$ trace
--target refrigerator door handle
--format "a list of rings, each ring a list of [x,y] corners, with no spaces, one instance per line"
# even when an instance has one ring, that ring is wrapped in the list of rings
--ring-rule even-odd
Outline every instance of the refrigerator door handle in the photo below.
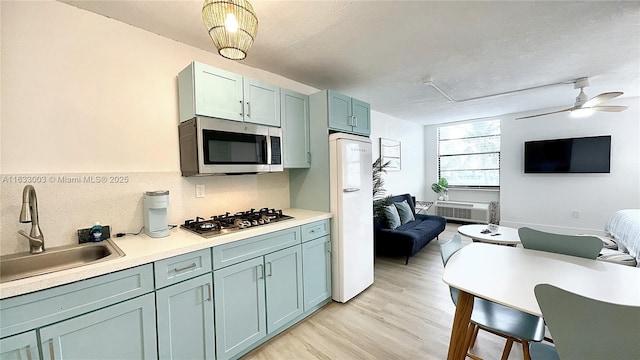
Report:
[[[360,188],[346,188],[342,190],[346,193],[351,192],[355,192],[360,190]]]

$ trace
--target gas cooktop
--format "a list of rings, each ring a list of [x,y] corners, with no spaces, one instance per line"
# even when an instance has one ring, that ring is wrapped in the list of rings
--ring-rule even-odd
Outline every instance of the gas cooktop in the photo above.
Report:
[[[281,221],[294,218],[283,214],[281,210],[266,208],[259,209],[261,210],[252,209],[245,211],[238,212],[232,215],[228,211],[225,214],[212,216],[208,219],[197,217],[195,219],[186,220],[180,227],[208,238],[225,234],[231,232]]]

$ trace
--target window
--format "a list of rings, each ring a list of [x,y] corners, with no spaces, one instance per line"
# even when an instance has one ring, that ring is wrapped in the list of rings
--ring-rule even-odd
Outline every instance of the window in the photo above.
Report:
[[[438,127],[438,176],[446,178],[450,187],[494,187],[499,186],[500,152],[500,120],[491,120],[470,122]]]

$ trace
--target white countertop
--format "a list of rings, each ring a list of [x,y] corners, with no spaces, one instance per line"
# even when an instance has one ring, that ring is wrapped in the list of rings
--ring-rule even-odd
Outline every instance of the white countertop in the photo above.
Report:
[[[171,230],[170,236],[162,238],[152,238],[143,233],[139,235],[112,239],[115,244],[125,253],[125,257],[79,267],[12,281],[0,284],[0,299],[16,296],[78,281],[145,264],[171,257],[244,239],[317,221],[331,218],[331,214],[322,212],[299,209],[284,209],[284,213],[295,218],[210,238],[205,238],[191,232],[178,228]]]

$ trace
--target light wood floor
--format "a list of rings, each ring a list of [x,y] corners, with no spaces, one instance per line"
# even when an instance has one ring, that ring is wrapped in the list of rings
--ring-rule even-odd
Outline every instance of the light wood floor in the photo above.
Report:
[[[404,258],[393,258],[377,257],[375,265],[375,282],[371,287],[345,304],[332,302],[305,320],[264,344],[245,356],[243,360],[291,359],[446,359],[453,316],[455,309],[446,286],[442,281],[443,266],[440,256],[439,244],[450,240],[457,231],[458,224],[449,224],[442,234],[409,260],[409,264],[404,266]],[[472,352],[488,360],[500,358],[505,342],[501,337],[481,331]],[[522,349],[516,342],[508,359],[522,359]],[[470,243],[471,239],[463,237],[463,242]]]

